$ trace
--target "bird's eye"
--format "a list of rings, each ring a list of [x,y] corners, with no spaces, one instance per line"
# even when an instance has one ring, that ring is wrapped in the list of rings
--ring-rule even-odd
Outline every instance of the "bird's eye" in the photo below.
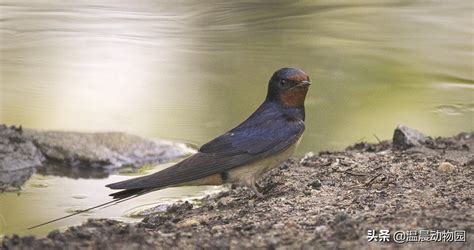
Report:
[[[283,78],[280,82],[280,86],[283,88],[288,88],[290,83],[289,82],[288,80],[284,79]]]

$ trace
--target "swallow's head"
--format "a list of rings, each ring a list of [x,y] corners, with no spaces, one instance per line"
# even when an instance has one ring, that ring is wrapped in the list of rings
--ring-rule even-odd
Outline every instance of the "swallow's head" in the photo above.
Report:
[[[277,102],[283,106],[283,107],[292,108],[304,107],[304,102],[308,89],[310,85],[310,81],[309,77],[306,73],[299,69],[293,68],[282,68],[274,73],[269,82],[267,97],[267,101]]]

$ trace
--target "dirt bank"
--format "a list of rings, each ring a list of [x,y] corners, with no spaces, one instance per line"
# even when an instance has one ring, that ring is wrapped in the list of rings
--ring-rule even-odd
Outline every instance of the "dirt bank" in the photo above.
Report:
[[[128,224],[106,219],[90,221],[80,226],[70,228],[63,232],[53,231],[46,238],[38,239],[31,237],[8,237],[3,242],[3,248],[69,249],[80,248],[125,249],[135,248],[148,249],[178,248],[182,249],[197,248],[322,248],[414,248],[429,247],[435,249],[472,249],[474,227],[473,190],[474,170],[474,133],[466,133],[450,138],[427,139],[418,145],[402,149],[394,149],[390,142],[375,144],[360,143],[340,152],[322,152],[316,155],[308,154],[302,159],[290,160],[266,176],[260,183],[263,187],[264,198],[257,198],[244,188],[221,193],[215,197],[208,197],[197,204],[182,203],[169,208],[167,212],[151,214],[138,224]],[[394,243],[393,232],[399,231],[439,230],[465,230],[466,242],[419,242],[400,244]],[[389,242],[367,242],[368,230],[386,230],[390,230],[392,235]]]

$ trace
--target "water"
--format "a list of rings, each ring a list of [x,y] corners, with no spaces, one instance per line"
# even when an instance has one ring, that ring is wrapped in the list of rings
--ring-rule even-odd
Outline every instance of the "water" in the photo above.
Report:
[[[22,191],[17,193],[9,192],[1,194],[0,199],[0,234],[9,234],[16,233],[22,235],[33,234],[43,236],[53,229],[64,229],[68,226],[79,224],[90,218],[110,218],[118,220],[133,222],[141,219],[140,213],[147,209],[160,205],[169,205],[177,201],[191,201],[223,190],[219,186],[171,188],[157,191],[137,198],[128,202],[121,203],[107,208],[95,210],[42,227],[28,231],[27,228],[58,217],[64,216],[83,209],[112,200],[107,195],[111,191],[103,184],[121,181],[134,176],[113,175],[105,179],[73,179],[55,176],[46,176],[38,174],[32,177],[24,186]],[[165,164],[145,173],[147,174],[162,169],[171,164]]]
[[[0,11],[0,123],[19,124],[29,128],[93,131],[119,130],[150,137],[157,137],[201,144],[238,124],[258,106],[265,96],[267,80],[275,70],[285,66],[301,68],[310,75],[313,83],[306,101],[307,118],[305,135],[298,152],[340,149],[359,140],[376,141],[375,137],[388,140],[397,124],[405,124],[435,136],[452,135],[462,131],[474,131],[473,36],[472,1],[370,1],[354,3],[350,1],[257,1],[253,3],[201,1],[105,1],[101,2],[80,0],[72,2],[40,1],[2,1]],[[36,231],[26,232],[21,229],[33,224],[103,201],[109,191],[102,186],[127,176],[116,175],[103,179],[71,179],[36,174],[19,196],[11,193],[0,195],[0,233],[43,234],[50,229],[78,223],[89,216],[97,217],[126,218],[125,210],[153,201],[166,201],[203,195],[215,189],[209,188],[168,189],[139,200],[125,203]]]

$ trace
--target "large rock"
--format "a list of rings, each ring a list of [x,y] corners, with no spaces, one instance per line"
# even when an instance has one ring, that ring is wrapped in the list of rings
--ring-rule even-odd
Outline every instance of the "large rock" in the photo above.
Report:
[[[12,187],[19,187],[33,174],[38,167],[43,174],[58,174],[76,178],[103,177],[108,174],[102,170],[127,166],[140,167],[146,164],[154,164],[179,158],[194,152],[196,150],[183,143],[178,143],[161,140],[146,139],[138,136],[119,132],[88,133],[59,131],[44,131],[11,127],[0,125],[0,191]],[[91,167],[96,168],[98,172],[90,171]]]
[[[422,146],[427,141],[427,137],[422,133],[416,130],[403,125],[398,125],[394,132],[393,138],[393,142],[392,144],[394,148],[399,149],[406,149],[411,147]]]
[[[194,150],[182,143],[177,143],[160,140],[152,140],[125,133],[117,132],[86,133],[78,132],[42,131],[28,129],[24,131],[25,136],[35,144],[47,159],[67,166],[116,168],[124,166],[128,166],[139,167],[145,164],[159,163],[185,156],[193,152]]]
[[[4,125],[0,125],[0,191],[11,186],[16,187],[21,186],[34,172],[34,167],[41,165],[43,158],[41,153],[32,142],[27,139],[23,134],[21,128],[8,127]]]

